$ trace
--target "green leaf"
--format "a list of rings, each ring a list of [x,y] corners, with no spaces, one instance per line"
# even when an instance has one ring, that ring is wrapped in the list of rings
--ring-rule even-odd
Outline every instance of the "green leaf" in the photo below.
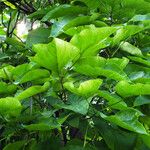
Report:
[[[43,67],[53,71],[56,73],[60,74],[64,71],[65,67],[71,63],[71,62],[76,60],[79,55],[79,50],[75,47],[69,43],[59,39],[55,38],[51,43],[47,44],[42,44],[34,45],[33,50],[37,53],[32,59],[32,61],[36,62],[38,64]]]
[[[34,30],[30,31],[27,37],[26,44],[27,47],[31,47],[35,44],[42,43],[47,43],[50,41],[49,37],[50,33],[50,29],[49,28],[45,28],[41,27],[39,28],[38,28]]]
[[[87,0],[77,0],[75,1],[80,1],[84,3],[91,9],[93,9],[98,8],[101,3],[100,4],[100,0],[93,0],[95,1]]]
[[[4,83],[6,82],[0,82],[0,94],[12,94],[17,90],[17,86],[13,84],[9,84],[11,85]]]
[[[123,99],[118,96],[114,94],[112,94],[106,91],[99,91],[98,94],[98,96],[102,97],[108,101],[108,107],[114,108],[115,109],[122,110],[127,108],[127,104],[123,101]]]
[[[66,103],[63,103],[63,102],[59,100],[55,100],[54,103],[50,100],[49,103],[56,108],[62,108],[73,111],[74,112],[79,113],[83,115],[87,114],[89,108],[89,104],[92,99],[90,98],[87,99],[83,97],[80,97],[76,95],[71,94],[73,95],[69,95]]]
[[[94,14],[91,16],[80,16],[75,18],[68,23],[63,27],[63,30],[68,30],[70,28],[79,26],[83,25],[87,25],[91,23],[99,17],[99,14]]]
[[[16,141],[18,142],[10,143],[9,144],[5,146],[3,150],[18,150],[22,149],[27,141]]]
[[[21,104],[17,98],[9,97],[5,97],[7,98],[1,98],[0,101],[0,115],[5,115],[14,116],[18,116],[20,114],[21,108]]]
[[[75,87],[75,86],[73,82],[68,82],[64,83],[64,87],[73,93],[77,94],[78,95],[88,97],[92,96],[97,93],[97,92],[99,88],[102,83],[102,80],[100,79],[90,79],[92,80],[88,80],[83,82],[78,86],[80,87]]]
[[[42,21],[46,21],[52,19],[58,18],[63,16],[71,14],[71,15],[86,14],[88,10],[86,7],[74,6],[69,5],[67,4],[63,4],[65,5],[61,5],[56,7],[47,13],[42,19]]]
[[[131,84],[126,81],[121,81],[116,85],[115,89],[117,93],[123,97],[128,97],[142,95],[150,95],[150,89],[149,91],[150,87],[150,84],[143,84],[141,83]]]
[[[122,50],[129,53],[133,55],[139,56],[143,56],[141,50],[133,45],[127,42],[122,42],[120,45],[121,50]]]
[[[18,80],[24,76],[24,74],[25,74],[29,71],[34,67],[34,64],[29,63],[31,64],[25,63],[20,65],[19,65],[14,68],[12,72],[13,79]]]
[[[127,75],[123,72],[123,70],[126,66],[128,62],[128,59],[126,58],[119,59],[119,58],[106,59],[102,57],[98,57],[99,56],[95,57],[86,57],[81,59],[75,64],[74,69],[75,71],[88,76],[94,77],[103,76],[112,79],[120,81],[121,80],[128,80],[128,79]]]
[[[66,120],[68,116],[67,116],[63,118],[59,118],[57,119],[46,117],[48,118],[40,118],[37,123],[28,125],[24,125],[24,128],[30,131],[48,131],[54,129],[60,129],[62,123]]]
[[[128,108],[128,109],[120,111],[121,112],[118,112],[114,115],[108,116],[102,115],[102,119],[103,117],[104,119],[113,123],[117,125],[130,131],[131,131],[141,134],[149,134],[146,131],[146,130],[143,126],[138,120],[138,118],[141,114],[140,112],[134,109],[130,108]]]
[[[62,32],[63,34],[63,27],[69,22],[73,19],[74,19],[74,16],[65,16],[63,17],[62,17],[54,21],[54,22],[51,29],[50,37],[56,37],[60,35]]]
[[[19,84],[24,83],[29,81],[38,80],[36,79],[46,78],[50,76],[50,74],[48,70],[42,69],[34,69],[36,70],[32,70],[26,73],[25,73],[23,77],[15,81],[16,84]]]
[[[1,68],[3,69],[0,69],[0,78],[11,80],[12,78],[12,72],[15,67],[14,67],[10,65],[6,66]]]
[[[135,99],[134,103],[134,106],[140,106],[146,104],[150,104],[150,97],[146,96],[139,96]]]
[[[41,93],[47,91],[49,88],[50,84],[51,83],[47,82],[42,86],[32,86],[22,92],[15,97],[19,100],[22,100],[30,97],[39,93]]]
[[[143,15],[136,15],[131,19],[128,21],[138,22],[136,21],[141,21],[150,20],[150,12],[149,14]]]
[[[107,27],[97,28],[93,26],[92,25],[90,29],[86,29],[82,31],[78,34],[74,35],[70,42],[74,45],[79,49],[81,54],[83,55],[81,56],[90,56],[98,54],[98,53],[100,50],[101,49],[108,46],[107,41],[103,39],[105,39],[110,36],[110,35],[116,31],[116,28],[114,27]]]
[[[139,57],[132,56],[128,56],[129,60],[130,58],[131,60],[136,62],[147,66],[150,67],[150,61]]]
[[[136,144],[137,136],[135,133],[127,132],[123,130],[119,130],[121,129],[115,127],[109,123],[107,123],[104,119],[100,118],[95,118],[93,119],[95,126],[95,127],[100,135],[101,137],[102,135],[102,137],[106,143],[108,147],[107,149],[106,147],[106,150],[110,149],[113,150],[120,150],[120,147],[123,150],[130,149],[134,149]]]
[[[143,30],[144,30],[144,28],[139,26],[133,25],[128,25],[121,28],[122,29],[117,30],[117,32],[113,39],[113,43],[114,45],[119,43],[121,41],[125,40],[127,38],[131,37],[131,36],[140,32]]]

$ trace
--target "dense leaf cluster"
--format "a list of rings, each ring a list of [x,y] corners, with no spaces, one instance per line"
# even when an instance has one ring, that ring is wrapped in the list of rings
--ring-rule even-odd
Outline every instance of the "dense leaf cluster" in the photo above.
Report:
[[[110,150],[150,150],[150,38],[149,34],[150,28],[150,0],[84,0],[25,0],[1,0],[0,5],[0,14],[1,18],[0,29],[0,129],[0,149],[9,150]],[[27,22],[27,34],[17,35],[17,26],[22,21]],[[38,23],[38,28],[34,28]]]

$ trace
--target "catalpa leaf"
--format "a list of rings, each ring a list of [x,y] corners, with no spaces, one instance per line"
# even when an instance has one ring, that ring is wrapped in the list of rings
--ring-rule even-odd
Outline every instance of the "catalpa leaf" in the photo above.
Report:
[[[120,45],[121,50],[129,53],[133,55],[139,56],[143,56],[141,50],[135,46],[127,42],[122,42]]]
[[[42,21],[46,21],[52,19],[57,18],[70,14],[72,15],[85,14],[89,11],[88,10],[86,7],[74,6],[72,6],[67,4],[63,4],[65,5],[62,5],[55,7],[48,12],[42,19]]]
[[[92,80],[88,80],[81,83],[78,88],[76,87],[75,86],[73,82],[68,82],[64,83],[64,87],[73,93],[77,94],[78,95],[88,97],[92,96],[97,92],[99,88],[102,83],[102,80],[100,79],[90,79]]]
[[[150,67],[150,61],[148,59],[144,59],[139,57],[132,56],[128,56],[128,58],[135,62],[142,64],[146,66]]]
[[[103,76],[112,79],[120,81],[121,80],[128,80],[128,78],[126,74],[125,74],[123,70],[126,66],[128,63],[128,59],[126,58],[119,59],[119,58],[106,59],[102,57],[94,56],[96,57],[88,57],[82,58],[75,64],[74,69],[75,71],[88,76],[94,77]]]
[[[120,41],[122,41],[128,38],[137,33],[142,32],[140,31],[144,30],[144,28],[136,25],[129,25],[121,27],[119,30],[117,30],[116,34],[113,39],[113,43],[114,45],[120,43]]]
[[[16,84],[21,83],[19,84],[24,83],[29,81],[38,80],[36,79],[46,78],[50,76],[50,74],[48,70],[42,69],[34,69],[36,70],[32,70],[26,73],[25,73],[23,77],[15,81],[15,83],[18,83]]]
[[[115,89],[117,93],[123,97],[128,97],[142,95],[150,95],[150,84],[143,84],[141,83],[131,84],[126,81],[121,81],[116,85]]]
[[[37,86],[39,85],[35,86],[32,86],[22,92],[15,97],[19,100],[22,100],[30,97],[39,93],[41,93],[47,91],[50,85],[50,84],[51,83],[47,82],[42,86]]]
[[[4,82],[0,82],[0,94],[12,94],[17,90],[17,86],[13,84],[7,84]]]
[[[124,102],[122,98],[114,94],[112,94],[106,91],[99,91],[98,94],[98,96],[102,97],[108,101],[108,107],[114,108],[115,109],[122,110],[127,108],[127,104]]]
[[[71,40],[70,43],[74,45],[79,49],[81,54],[83,55],[81,56],[89,56],[96,55],[99,51],[101,49],[108,46],[107,43],[108,42],[104,40],[117,30],[115,27],[107,27],[97,28],[93,26],[90,27],[92,28],[86,29],[82,31],[78,34],[75,34]]]
[[[91,23],[99,17],[99,14],[94,14],[91,16],[80,16],[75,18],[68,23],[63,27],[63,30],[68,30],[69,28],[85,25],[87,25]]]
[[[58,74],[61,74],[67,65],[74,61],[78,58],[79,54],[79,50],[76,47],[69,43],[60,39],[55,38],[51,43],[47,44],[42,44],[34,45],[33,50],[37,53],[31,60],[35,62],[41,66],[48,69],[53,71],[54,72]]]
[[[103,114],[101,114],[101,117],[108,121],[109,121],[125,129],[141,134],[149,134],[146,131],[146,130],[142,124],[138,121],[138,117],[141,115],[142,115],[139,111],[131,108],[127,108],[129,109],[126,109],[116,113],[115,115],[107,116]]]
[[[0,101],[0,115],[13,116],[18,116],[20,114],[21,110],[21,104],[17,98],[11,97],[7,97],[5,98],[1,98]]]
[[[54,106],[56,108],[60,108],[60,109],[62,108],[73,111],[74,112],[84,115],[86,115],[88,111],[90,102],[91,102],[92,98],[88,98],[88,99],[77,95],[71,94],[73,95],[69,95],[66,103],[62,102],[63,101],[58,101],[56,100],[52,106]]]
[[[148,96],[139,96],[135,99],[134,104],[134,106],[140,106],[146,104],[150,104],[150,97]]]

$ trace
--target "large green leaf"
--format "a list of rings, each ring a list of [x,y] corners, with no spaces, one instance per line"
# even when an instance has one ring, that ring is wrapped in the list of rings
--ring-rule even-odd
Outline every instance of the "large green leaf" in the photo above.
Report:
[[[27,64],[29,63],[25,63],[20,65],[19,65],[14,68],[12,72],[12,75],[14,80],[18,80],[24,76],[24,74],[25,74],[31,70],[32,68],[33,70],[34,64],[31,63]]]
[[[133,55],[142,56],[142,53],[140,49],[133,45],[127,42],[122,42],[120,46],[121,50],[122,50],[129,53]]]
[[[83,82],[78,86],[80,87],[75,87],[74,83],[72,82],[68,82],[64,83],[64,87],[70,91],[78,95],[88,97],[92,96],[97,93],[97,92],[99,88],[102,83],[102,80],[100,79],[91,79],[93,80],[88,80]]]
[[[129,21],[137,22],[140,21],[150,20],[150,12],[149,14],[143,15],[136,15],[131,19]]]
[[[30,81],[31,81],[35,80],[49,77],[50,75],[49,71],[44,69],[35,69],[30,71],[26,73],[25,73],[23,77],[15,81],[15,83],[18,83],[16,84],[21,83],[19,84],[24,83]]]
[[[9,143],[9,144],[5,146],[3,150],[19,150],[23,148],[27,141],[23,140],[25,141],[18,141],[13,143]]]
[[[0,82],[0,94],[11,94],[15,92],[17,90],[17,86],[13,84],[9,84],[11,85],[4,83],[6,82]]]
[[[135,62],[142,64],[146,66],[150,67],[150,61],[148,59],[144,59],[139,57],[132,56],[128,56],[128,58]]]
[[[63,4],[65,5],[61,5],[56,7],[47,13],[42,19],[42,21],[46,21],[52,19],[61,17],[66,15],[70,15],[71,13],[71,15],[86,14],[88,10],[86,7],[74,6],[69,5],[67,4]]]
[[[50,30],[49,28],[45,28],[39,27],[41,28],[38,28],[34,30],[30,31],[27,37],[26,44],[26,46],[31,47],[32,47],[33,44],[43,43],[47,43],[51,40],[49,40]]]
[[[99,91],[98,94],[98,96],[102,97],[108,101],[108,107],[114,108],[115,109],[122,110],[127,108],[127,104],[123,101],[123,99],[118,96],[114,94],[112,94],[106,91]]]
[[[102,114],[101,116],[108,121],[109,121],[121,127],[134,132],[142,134],[148,134],[146,130],[142,124],[138,121],[138,117],[142,114],[140,112],[134,109],[130,108],[129,108],[127,109],[126,109],[116,113],[115,115],[107,116]]]
[[[140,31],[144,30],[144,28],[139,26],[133,25],[128,25],[121,28],[122,29],[117,30],[117,32],[113,39],[113,44],[118,44],[119,42],[124,40],[130,37],[135,34],[140,32]]]
[[[99,7],[100,3],[100,0],[93,0],[95,1],[87,0],[74,0],[76,1],[80,1],[86,4],[90,9],[94,9]]]
[[[120,150],[120,147],[123,150],[130,149],[134,149],[136,144],[137,136],[135,133],[131,133],[121,130],[120,129],[113,126],[106,122],[104,119],[100,118],[95,118],[93,119],[95,126],[95,127],[100,135],[101,135],[104,140],[109,148],[109,149],[114,150]],[[107,148],[106,150],[108,150]]]
[[[80,16],[75,18],[68,23],[63,27],[63,30],[68,30],[70,28],[79,26],[83,25],[87,25],[91,23],[99,17],[99,14],[94,14],[91,16]]]
[[[139,96],[135,99],[134,103],[134,106],[140,106],[146,104],[150,104],[150,97],[146,96]]]
[[[128,79],[126,74],[125,74],[123,70],[126,66],[128,63],[128,59],[126,58],[121,59],[117,58],[107,59],[100,57],[96,56],[98,57],[86,57],[81,59],[75,64],[74,69],[75,71],[80,73],[86,75],[93,77],[103,76],[111,79],[118,80],[126,80]]]
[[[43,118],[38,118],[40,119],[36,122],[38,123],[28,125],[24,125],[24,128],[30,131],[47,131],[58,128],[59,130],[60,128],[62,123],[66,120],[68,116],[66,116],[62,118],[61,117],[57,119],[55,119],[51,117],[52,118],[47,117]]]
[[[20,114],[21,108],[21,104],[17,98],[9,97],[5,97],[7,98],[1,98],[0,101],[0,115],[4,115],[17,116]]]
[[[22,92],[15,97],[19,100],[22,100],[30,97],[39,93],[41,93],[47,91],[50,85],[50,84],[51,83],[47,82],[42,86],[37,86],[39,85],[35,86],[32,86]]]
[[[106,44],[110,44],[105,40],[103,39],[105,39],[110,36],[110,35],[116,31],[116,28],[114,27],[107,27],[97,28],[93,26],[90,27],[92,28],[86,29],[82,31],[78,34],[74,35],[70,42],[74,45],[79,48],[80,52],[82,55],[83,56],[89,56],[96,55],[99,51],[101,49],[109,45]]]
[[[73,111],[74,112],[81,114],[86,115],[88,111],[90,102],[92,99],[93,98],[87,98],[89,99],[82,97],[81,97],[77,95],[71,94],[73,95],[69,95],[66,103],[63,102],[59,100],[54,100],[53,102],[51,98],[49,101],[49,103],[56,108],[62,108]]]
[[[37,54],[32,58],[32,62],[33,61],[37,63],[41,66],[45,68],[49,69],[59,74],[62,73],[66,66],[70,64],[71,62],[76,60],[78,58],[79,54],[79,50],[75,47],[69,43],[59,39],[55,38],[51,43],[47,44],[42,44],[34,45],[34,50]]]
[[[12,72],[15,67],[14,67],[10,65],[6,66],[1,68],[3,69],[0,69],[0,78],[11,80],[12,78]]]
[[[141,83],[131,84],[126,81],[121,81],[116,85],[115,89],[117,93],[123,97],[127,97],[141,95],[150,95],[150,89],[149,91],[150,87],[150,84],[143,84]]]

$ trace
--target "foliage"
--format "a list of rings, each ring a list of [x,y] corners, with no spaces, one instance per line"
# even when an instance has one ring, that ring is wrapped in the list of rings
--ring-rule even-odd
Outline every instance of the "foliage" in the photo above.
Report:
[[[0,137],[0,149],[9,150],[43,150],[61,150],[121,150],[146,150],[150,149],[150,45],[149,41],[150,21],[150,0],[117,0],[113,1],[109,0],[37,0],[0,0],[0,65]],[[18,25],[23,22],[27,22],[28,29],[26,33],[18,35]]]

